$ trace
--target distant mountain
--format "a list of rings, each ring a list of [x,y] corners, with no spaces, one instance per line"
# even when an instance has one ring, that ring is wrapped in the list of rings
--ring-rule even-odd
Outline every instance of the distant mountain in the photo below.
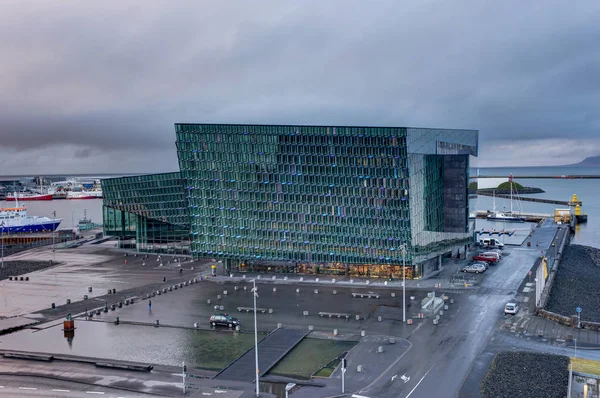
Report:
[[[588,157],[584,159],[584,160],[580,162],[575,164],[568,165],[566,166],[573,167],[600,167],[600,156],[594,156],[592,157]]]

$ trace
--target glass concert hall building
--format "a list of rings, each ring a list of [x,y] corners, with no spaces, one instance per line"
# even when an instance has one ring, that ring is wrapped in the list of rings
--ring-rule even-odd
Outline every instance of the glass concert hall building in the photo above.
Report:
[[[123,244],[135,245],[138,251],[188,254],[195,258],[207,258],[222,262],[226,271],[260,271],[310,273],[380,277],[402,277],[402,264],[406,264],[406,278],[419,278],[441,268],[443,258],[464,253],[472,239],[472,228],[469,223],[469,157],[478,153],[478,131],[470,130],[382,127],[204,124],[175,124],[176,143],[180,172],[106,179],[102,181],[104,197],[103,212],[105,234],[118,237]]]

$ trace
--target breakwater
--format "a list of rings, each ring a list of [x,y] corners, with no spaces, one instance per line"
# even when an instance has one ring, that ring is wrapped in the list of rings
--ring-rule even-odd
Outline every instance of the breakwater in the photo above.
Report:
[[[538,176],[540,175],[532,176],[525,175],[523,176],[515,176],[511,177],[516,180],[517,179],[600,179],[600,175],[570,175],[548,176]],[[470,179],[486,178],[490,178],[509,179],[511,176],[494,176],[481,175],[477,176],[470,176]]]
[[[519,196],[513,195],[512,198],[514,200],[543,203],[555,204],[567,206],[571,206],[582,205],[582,201],[566,201],[549,199],[529,197]],[[477,192],[478,195],[487,196],[494,196],[494,192],[478,191]],[[495,197],[507,199],[511,199],[511,197],[511,195],[501,194],[496,193]]]

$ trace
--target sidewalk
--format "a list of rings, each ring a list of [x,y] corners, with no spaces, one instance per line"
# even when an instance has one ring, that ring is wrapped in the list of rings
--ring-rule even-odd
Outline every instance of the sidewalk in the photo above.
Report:
[[[56,355],[52,361],[47,362],[19,359],[0,359],[0,374],[7,375],[33,376],[68,381],[138,393],[142,393],[160,396],[177,396],[182,395],[182,381],[181,368],[162,366],[155,366],[153,370],[148,372],[109,368],[96,366],[97,361],[119,366],[123,366],[124,362],[103,360],[92,358],[73,357],[65,355]],[[187,396],[204,396],[217,395],[222,398],[249,398],[253,396],[254,384],[210,379],[201,374],[194,373],[188,370],[186,381]],[[261,397],[269,398],[274,396],[270,394],[261,392]]]

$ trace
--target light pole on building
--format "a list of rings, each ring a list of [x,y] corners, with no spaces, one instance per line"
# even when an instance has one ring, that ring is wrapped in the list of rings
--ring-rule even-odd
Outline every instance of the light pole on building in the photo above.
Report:
[[[258,353],[258,349],[257,344],[258,346],[257,329],[257,311],[256,300],[258,296],[256,285],[256,281],[254,278],[253,283],[253,289],[252,289],[254,301],[254,329],[255,351],[255,358],[256,380],[256,397],[259,397],[260,392],[259,391],[259,376]]]

